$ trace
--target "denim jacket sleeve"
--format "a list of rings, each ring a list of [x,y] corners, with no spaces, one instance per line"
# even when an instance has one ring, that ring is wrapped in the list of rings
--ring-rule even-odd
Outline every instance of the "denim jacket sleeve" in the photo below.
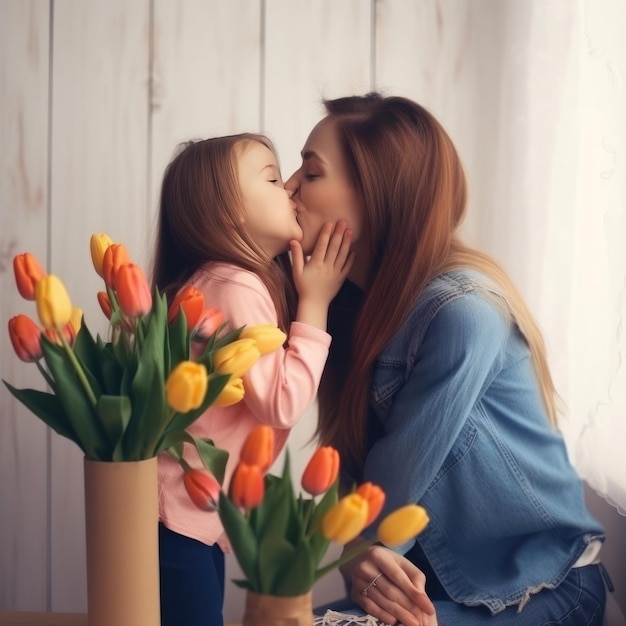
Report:
[[[491,298],[475,290],[457,291],[444,298],[434,298],[425,306],[417,305],[410,319],[382,353],[375,368],[373,402],[384,433],[374,444],[366,456],[364,476],[382,486],[387,495],[384,514],[401,505],[419,501],[431,483],[437,480],[456,459],[450,458],[450,452],[473,408],[501,367],[504,346],[510,329],[510,321]]]

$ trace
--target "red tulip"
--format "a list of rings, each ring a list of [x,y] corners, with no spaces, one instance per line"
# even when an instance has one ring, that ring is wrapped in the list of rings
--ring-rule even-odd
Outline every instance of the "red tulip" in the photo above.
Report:
[[[150,288],[142,269],[137,265],[133,263],[126,263],[118,268],[115,280],[115,286],[119,305],[124,314],[133,319],[145,315],[151,310],[152,304],[152,297]]]
[[[266,472],[274,461],[274,431],[269,425],[260,425],[250,432],[241,450],[240,459],[243,463],[250,465],[256,465],[260,467],[262,472]]]
[[[357,495],[358,494],[366,500],[368,504],[368,515],[365,526],[368,526],[378,517],[383,507],[386,497],[384,491],[378,486],[370,482],[362,483],[356,490]]]
[[[336,480],[339,470],[339,454],[336,449],[326,446],[317,449],[312,456],[304,471],[301,482],[303,487],[306,492],[314,496],[318,495],[328,490]]]
[[[40,340],[41,332],[40,328],[32,319],[25,315],[20,314],[11,318],[8,323],[8,328],[11,342],[16,353],[19,359],[26,362],[34,362],[38,360],[42,357],[42,352]]]
[[[124,244],[113,243],[108,246],[104,252],[102,262],[102,270],[104,279],[107,286],[114,289],[116,288],[116,279],[117,273],[120,267],[130,262],[130,258]]]
[[[249,509],[256,507],[261,503],[265,495],[264,474],[260,467],[256,465],[251,465],[240,462],[235,469],[230,484],[229,495],[234,504],[240,508]]]
[[[211,307],[204,309],[195,328],[195,339],[204,340],[208,339],[221,327],[224,322],[224,316],[220,309]]]
[[[31,253],[23,253],[25,254],[16,255],[13,260],[14,273],[18,290],[20,294],[24,299],[31,300],[35,300],[35,286],[38,281],[46,275],[46,273],[36,258]]]
[[[220,484],[213,475],[206,471],[202,471],[191,469],[184,472],[183,480],[184,485],[193,503],[199,508],[205,511],[215,511],[219,502]]]
[[[204,309],[204,296],[198,289],[192,286],[186,286],[176,296],[170,306],[168,312],[168,322],[171,326],[178,315],[181,307],[185,314],[187,322],[187,327],[191,329],[195,328],[198,324]]]
[[[108,296],[107,292],[101,291],[97,293],[97,299],[102,311],[106,317],[106,318],[110,320],[112,316],[112,307],[109,296]]]

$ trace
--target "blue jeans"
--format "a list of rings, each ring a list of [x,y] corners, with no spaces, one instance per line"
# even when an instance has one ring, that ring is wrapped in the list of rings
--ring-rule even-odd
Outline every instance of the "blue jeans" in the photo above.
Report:
[[[512,606],[493,616],[485,606],[471,607],[452,601],[441,588],[429,589],[429,596],[436,607],[438,626],[602,626],[605,604],[605,581],[601,565],[590,565],[585,567],[572,569],[563,582],[555,589],[545,589],[533,595],[521,612],[517,612],[517,606]],[[323,615],[326,609],[363,616],[363,612],[348,599],[315,609],[316,614]]]
[[[196,540],[174,532],[159,523],[161,626],[223,626],[223,609],[225,569],[224,554],[217,544],[208,546]]]

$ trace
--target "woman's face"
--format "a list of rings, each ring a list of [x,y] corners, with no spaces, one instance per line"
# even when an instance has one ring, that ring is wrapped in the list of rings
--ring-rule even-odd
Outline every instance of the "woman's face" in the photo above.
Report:
[[[357,244],[362,233],[362,205],[350,181],[344,157],[340,147],[334,120],[330,118],[324,118],[314,128],[308,138],[302,151],[302,166],[286,181],[285,188],[293,193],[292,199],[296,202],[297,219],[304,233],[301,243],[305,254],[311,253],[323,224],[328,222],[335,223],[342,218],[353,231],[353,243]]]

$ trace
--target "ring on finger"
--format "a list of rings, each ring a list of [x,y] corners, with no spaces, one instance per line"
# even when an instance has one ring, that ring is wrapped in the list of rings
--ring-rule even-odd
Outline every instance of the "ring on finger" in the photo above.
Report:
[[[367,597],[368,595],[368,591],[371,587],[375,587],[377,586],[376,581],[384,574],[380,571],[372,580],[363,590],[361,593],[362,596]]]

